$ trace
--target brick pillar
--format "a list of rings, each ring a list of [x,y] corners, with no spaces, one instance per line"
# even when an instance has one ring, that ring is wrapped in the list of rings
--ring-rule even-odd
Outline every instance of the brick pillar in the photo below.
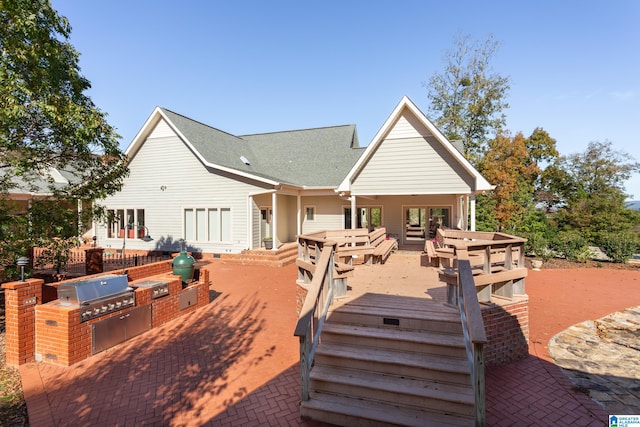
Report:
[[[24,282],[19,281],[6,283],[1,286],[5,289],[6,342],[6,364],[14,366],[24,364],[35,360],[35,306],[42,303],[42,287],[45,282],[41,279],[29,279]]]
[[[90,248],[85,250],[85,261],[86,275],[96,274],[104,272],[103,263],[103,255],[104,249],[100,247],[96,247],[94,248]]]

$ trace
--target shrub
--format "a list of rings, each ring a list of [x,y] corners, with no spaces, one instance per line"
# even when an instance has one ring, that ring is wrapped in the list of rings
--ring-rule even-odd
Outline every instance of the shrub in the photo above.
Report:
[[[545,262],[553,257],[553,251],[549,247],[549,242],[547,238],[541,233],[536,232],[526,235],[527,241],[525,244],[525,253],[530,256],[535,256],[541,258]]]
[[[562,231],[557,234],[551,242],[551,246],[554,251],[561,256],[565,257],[568,260],[582,262],[586,262],[592,255],[587,245],[587,241],[583,235],[575,231]]]
[[[636,236],[631,232],[622,232],[618,233],[609,233],[601,236],[600,243],[600,247],[605,254],[613,261],[619,263],[625,263],[632,257],[638,246],[638,242]]]

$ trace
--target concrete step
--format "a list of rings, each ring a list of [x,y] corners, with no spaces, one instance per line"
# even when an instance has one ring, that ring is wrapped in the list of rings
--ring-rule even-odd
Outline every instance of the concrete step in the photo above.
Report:
[[[406,426],[422,427],[443,426],[473,426],[475,422],[473,417],[462,416],[439,411],[430,411],[384,404],[379,402],[322,393],[312,393],[310,400],[301,402],[301,415],[317,421],[343,426],[364,427]]]

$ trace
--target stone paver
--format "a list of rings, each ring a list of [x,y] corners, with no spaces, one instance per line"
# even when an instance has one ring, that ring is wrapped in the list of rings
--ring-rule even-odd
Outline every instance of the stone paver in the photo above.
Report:
[[[606,408],[609,413],[620,415],[640,415],[640,306],[611,314],[597,320],[590,320],[572,326],[551,338],[549,345],[549,352],[555,361],[564,371],[574,384]]]

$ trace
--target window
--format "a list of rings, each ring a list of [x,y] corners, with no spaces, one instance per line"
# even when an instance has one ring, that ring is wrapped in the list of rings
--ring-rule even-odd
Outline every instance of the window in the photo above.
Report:
[[[107,211],[107,238],[125,238],[125,231],[128,238],[142,238],[146,234],[145,225],[145,209],[112,209]]]
[[[306,221],[314,221],[315,219],[315,207],[313,206],[309,206],[305,207],[305,217]]]
[[[184,236],[187,241],[231,242],[231,208],[188,208],[184,210]]]

